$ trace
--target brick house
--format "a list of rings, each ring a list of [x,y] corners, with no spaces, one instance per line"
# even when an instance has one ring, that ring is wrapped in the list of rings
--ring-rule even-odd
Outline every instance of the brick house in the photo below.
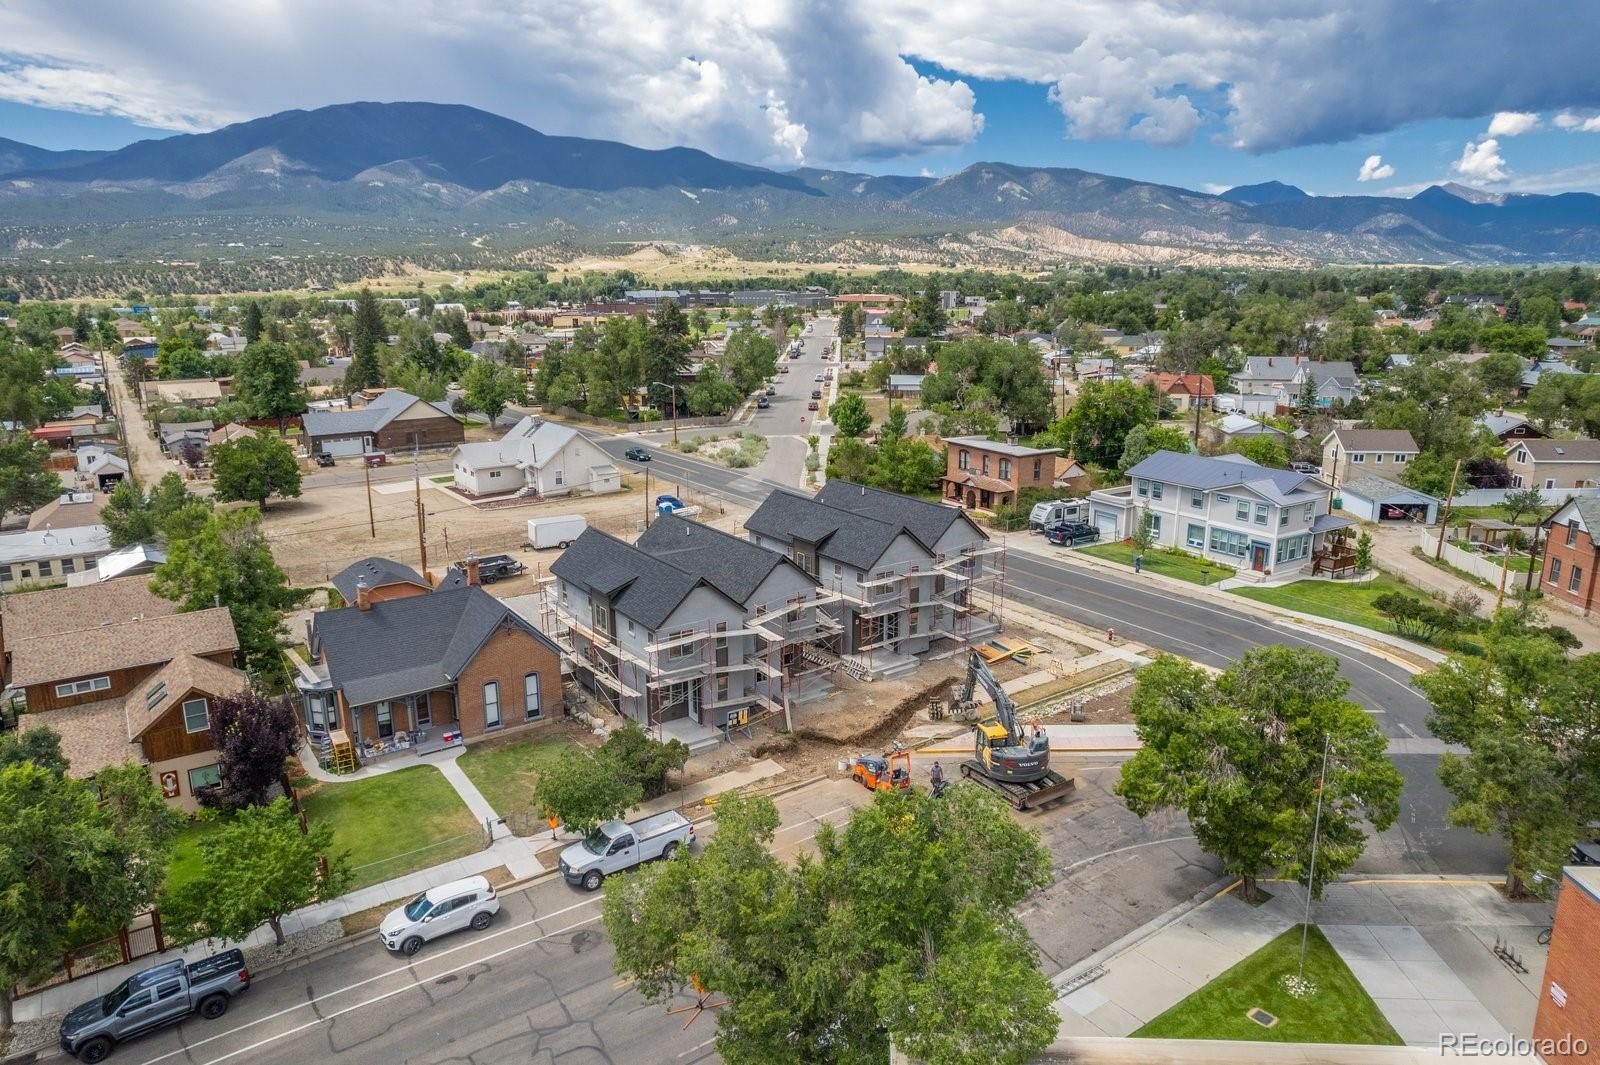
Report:
[[[322,452],[337,456],[354,456],[366,452],[454,446],[464,442],[464,427],[462,421],[453,416],[445,405],[430,403],[397,389],[389,389],[356,409],[337,411],[309,411],[301,417],[310,454]]]
[[[376,598],[359,576],[348,607],[316,613],[309,624],[310,673],[297,680],[308,736],[317,744],[341,729],[365,758],[397,749],[403,732],[406,744],[465,741],[541,725],[561,715],[563,694],[558,647],[549,637],[479,585],[475,560],[469,560],[464,585],[446,585],[424,593],[411,593],[413,572],[387,560],[364,560],[396,576]],[[399,592],[386,598],[380,594],[387,587]]]
[[[375,603],[432,592],[432,586],[411,568],[383,557],[372,556],[352,564],[333,576],[331,582],[348,606],[356,604],[359,587],[364,584],[369,601]]]
[[[1523,439],[1508,447],[1506,463],[1512,475],[1513,488],[1530,487],[1548,489],[1584,488],[1600,484],[1600,440],[1579,438],[1575,439]]]
[[[0,612],[6,683],[24,691],[27,707],[19,728],[50,727],[59,733],[72,775],[88,777],[108,767],[131,762],[149,765],[151,776],[171,805],[190,811],[197,809],[193,791],[218,780],[209,712],[215,699],[240,692],[248,685],[246,675],[232,665],[239,644],[226,607],[179,613],[177,604],[149,592],[147,577],[129,577],[85,586],[40,591],[6,598]]]
[[[1002,505],[1014,503],[1022,490],[1030,488],[1050,489],[1055,482],[1057,459],[1061,449],[1039,448],[991,441],[980,437],[959,437],[943,439],[946,448],[947,472],[942,481],[942,494],[945,499],[969,508],[989,510]]]
[[[1567,501],[1546,523],[1546,544],[1541,577],[1542,588],[1546,593],[1578,606],[1587,614],[1594,604],[1596,593],[1596,572],[1600,567],[1600,498],[1575,498]]]
[[[1539,998],[1532,1036],[1546,1065],[1577,1065],[1593,1061],[1593,1049],[1600,1046],[1600,971],[1593,962],[1600,950],[1600,866],[1568,866],[1563,873],[1563,890],[1559,891],[1548,955],[1539,985]]]

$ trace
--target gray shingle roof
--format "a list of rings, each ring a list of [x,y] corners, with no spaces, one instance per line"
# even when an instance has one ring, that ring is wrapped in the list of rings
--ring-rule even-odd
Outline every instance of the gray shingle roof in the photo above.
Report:
[[[824,504],[807,497],[782,490],[771,492],[744,524],[747,530],[787,543],[799,539],[816,546],[820,554],[859,569],[871,568],[902,531],[902,525],[883,522],[867,516]]]
[[[1572,497],[1548,520],[1551,521],[1569,506],[1577,511],[1585,528],[1590,532],[1592,539],[1600,536],[1600,499],[1589,497]]]
[[[951,437],[944,440],[945,444],[956,444],[1016,457],[1030,457],[1061,453],[1063,449],[1057,448],[1036,448],[1011,443],[991,441],[983,437]]]
[[[1384,478],[1373,476],[1369,476],[1344,483],[1339,490],[1342,494],[1353,495],[1377,502],[1439,503],[1438,499]]]
[[[961,509],[896,493],[879,490],[844,480],[831,480],[813,497],[817,502],[903,528],[930,550],[956,521],[970,521]],[[978,537],[986,539],[986,535],[974,525]],[[1028,455],[1038,453],[1033,449],[1024,449]]]
[[[1417,453],[1419,449],[1409,431],[1402,429],[1366,429],[1340,428],[1332,431],[1329,435],[1337,439],[1346,450],[1357,452],[1384,452]]]
[[[315,614],[312,624],[312,645],[326,652],[330,679],[352,706],[442,687],[452,683],[486,640],[504,621],[519,626],[559,655],[555,642],[480,587],[474,586],[380,602],[365,611],[353,606]]]
[[[789,566],[799,573],[805,572],[782,554],[689,519],[669,515],[658,518],[635,543],[637,549],[707,581],[729,598],[746,606],[763,581],[779,566]],[[807,580],[816,583],[815,578],[805,575]]]
[[[414,569],[380,556],[373,556],[359,560],[333,576],[331,582],[348,604],[354,604],[356,597],[356,584],[364,579],[369,589],[390,584],[406,582],[425,588],[430,586]]]
[[[342,411],[308,411],[302,415],[302,424],[306,435],[313,437],[377,432],[397,416],[419,401],[417,397],[396,389],[390,389],[360,408]],[[449,409],[441,404],[431,404],[443,415],[450,415]]]
[[[608,598],[616,612],[641,624],[648,630],[658,629],[696,588],[703,585],[728,596],[708,580],[672,565],[590,526],[550,565],[551,572],[564,581]],[[732,601],[733,606],[742,609],[742,602]]]

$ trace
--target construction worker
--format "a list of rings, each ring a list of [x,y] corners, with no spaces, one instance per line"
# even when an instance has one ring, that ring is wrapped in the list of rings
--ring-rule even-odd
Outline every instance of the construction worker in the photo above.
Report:
[[[932,785],[936,788],[944,781],[944,772],[940,763],[937,760],[932,767],[930,773],[930,778]]]

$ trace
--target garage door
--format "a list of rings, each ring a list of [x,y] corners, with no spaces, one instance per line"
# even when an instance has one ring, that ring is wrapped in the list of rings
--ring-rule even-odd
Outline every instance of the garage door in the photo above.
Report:
[[[1096,509],[1094,513],[1094,523],[1099,532],[1101,541],[1107,541],[1119,538],[1118,519],[1117,515],[1113,512]]]
[[[364,450],[365,437],[357,436],[356,437],[326,438],[319,440],[318,445],[319,450],[337,457],[348,457],[362,454]]]

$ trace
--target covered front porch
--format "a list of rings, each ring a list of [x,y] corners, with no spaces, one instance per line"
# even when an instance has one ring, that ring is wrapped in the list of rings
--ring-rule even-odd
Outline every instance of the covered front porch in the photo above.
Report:
[[[1016,493],[1013,485],[1004,480],[963,471],[956,476],[944,478],[944,498],[967,509],[991,510],[1014,502]]]
[[[319,753],[324,764],[334,764],[337,747],[347,744],[357,761],[364,762],[405,754],[425,754],[462,743],[454,685],[351,707],[345,704],[341,696],[325,683],[301,686],[303,721],[308,744]]]

